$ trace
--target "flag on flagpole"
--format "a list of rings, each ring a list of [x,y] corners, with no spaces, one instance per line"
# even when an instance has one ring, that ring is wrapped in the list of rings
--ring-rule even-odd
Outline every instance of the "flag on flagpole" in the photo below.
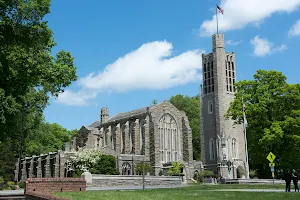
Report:
[[[224,14],[224,10],[217,5],[218,11],[223,14]]]
[[[246,111],[246,107],[244,103],[243,104],[243,113],[244,119],[244,123],[245,129],[247,126],[247,121],[245,111]]]

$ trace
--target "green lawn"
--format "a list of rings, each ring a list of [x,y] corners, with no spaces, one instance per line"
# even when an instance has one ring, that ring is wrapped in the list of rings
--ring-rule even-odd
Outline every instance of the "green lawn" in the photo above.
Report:
[[[272,193],[268,192],[238,192],[216,191],[211,191],[209,190],[222,189],[252,189],[250,188],[257,189],[284,189],[283,185],[219,185],[214,186],[204,185],[197,185],[189,187],[184,188],[168,189],[143,190],[131,191],[89,191],[83,192],[61,193],[56,193],[57,196],[69,198],[73,200],[96,200],[100,199],[115,200],[127,200],[131,199],[136,200],[177,200],[189,200],[187,199],[196,200],[217,200],[215,199],[224,200],[240,200],[238,199],[247,200],[281,200],[279,199],[287,200],[291,199],[292,200],[300,199],[300,193],[280,193],[276,192]]]

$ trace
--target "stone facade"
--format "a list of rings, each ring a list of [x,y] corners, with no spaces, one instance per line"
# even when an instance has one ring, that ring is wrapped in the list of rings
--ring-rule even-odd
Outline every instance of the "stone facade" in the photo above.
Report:
[[[226,119],[224,115],[235,97],[235,90],[234,85],[236,78],[235,53],[225,53],[224,42],[224,34],[214,34],[212,37],[213,52],[211,53],[202,55],[203,77],[203,85],[201,85],[201,132],[202,154],[202,158],[205,168],[213,171],[223,177],[230,178],[238,178],[247,177],[249,171],[246,162],[245,143],[243,127],[241,124],[235,125],[231,119]]]

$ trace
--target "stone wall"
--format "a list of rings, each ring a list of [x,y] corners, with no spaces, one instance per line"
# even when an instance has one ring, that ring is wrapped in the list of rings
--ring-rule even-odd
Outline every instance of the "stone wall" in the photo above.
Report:
[[[92,175],[92,186],[95,187],[123,187],[138,186],[142,186],[143,184],[143,176],[134,176],[104,175]],[[170,176],[172,177],[166,176],[145,176],[145,185],[148,186],[155,186],[174,185],[178,185],[182,184],[182,177],[176,176]]]

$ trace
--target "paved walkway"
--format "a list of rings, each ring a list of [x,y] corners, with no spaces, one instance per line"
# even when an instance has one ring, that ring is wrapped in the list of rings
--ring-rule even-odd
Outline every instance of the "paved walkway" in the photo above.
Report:
[[[232,191],[247,192],[285,192],[285,189],[218,189],[216,190],[209,190],[212,191]],[[291,192],[294,192],[294,190],[291,190]],[[206,189],[205,191],[207,191]]]

